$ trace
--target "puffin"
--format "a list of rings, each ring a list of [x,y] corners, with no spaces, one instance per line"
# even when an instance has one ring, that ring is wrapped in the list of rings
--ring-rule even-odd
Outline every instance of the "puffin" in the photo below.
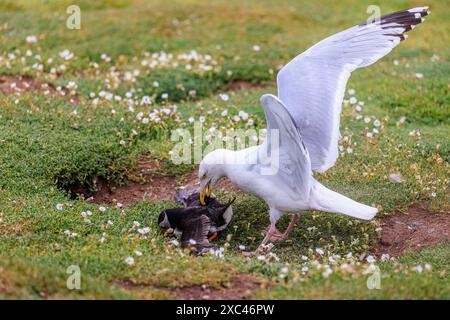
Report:
[[[234,198],[225,204],[221,204],[214,195],[209,196],[205,198],[205,205],[201,205],[199,199],[199,189],[193,189],[189,190],[180,190],[176,195],[176,201],[185,207],[168,209],[161,212],[158,218],[158,225],[163,230],[167,230],[172,229],[175,235],[181,235],[181,244],[183,248],[189,247],[194,248],[200,253],[209,251],[210,241],[214,240],[217,236],[219,231],[224,230],[229,224],[233,214],[231,205],[233,204],[236,198]]]

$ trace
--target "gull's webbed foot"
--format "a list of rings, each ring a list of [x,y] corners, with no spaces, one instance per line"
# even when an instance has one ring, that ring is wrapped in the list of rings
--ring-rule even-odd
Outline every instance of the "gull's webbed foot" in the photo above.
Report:
[[[293,229],[296,223],[299,219],[299,214],[293,214],[290,222],[285,232],[283,233],[279,231],[276,227],[274,223],[270,224],[266,229],[265,233],[266,233],[264,238],[259,246],[255,251],[251,252],[243,252],[243,255],[247,257],[251,257],[262,253],[266,251],[271,251],[269,250],[273,247],[266,245],[271,242],[282,241],[286,239],[289,235]]]

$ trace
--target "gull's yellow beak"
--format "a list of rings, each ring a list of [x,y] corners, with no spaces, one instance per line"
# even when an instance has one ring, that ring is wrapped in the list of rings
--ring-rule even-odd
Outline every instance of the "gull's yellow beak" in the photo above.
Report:
[[[212,194],[211,181],[210,179],[205,186],[201,188],[200,189],[200,201],[201,205],[205,205],[206,204],[205,199],[206,195],[207,197],[211,197]]]

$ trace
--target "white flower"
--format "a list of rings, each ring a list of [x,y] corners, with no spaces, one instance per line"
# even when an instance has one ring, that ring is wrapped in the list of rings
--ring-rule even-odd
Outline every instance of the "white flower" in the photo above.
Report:
[[[365,123],[369,123],[371,120],[371,118],[369,117],[365,117],[364,120]]]
[[[304,255],[302,255],[301,258],[303,261],[307,261],[308,259],[308,257]]]
[[[423,78],[423,74],[418,72],[416,73],[415,74],[416,78],[421,79]]]
[[[261,261],[265,260],[266,257],[263,255],[259,255],[258,257],[257,255],[257,260]]]
[[[430,271],[432,267],[429,263],[426,263],[425,265],[425,269],[428,271]]]
[[[221,116],[225,117],[226,115],[227,117],[228,111],[227,109],[226,109],[222,111]]]
[[[247,248],[243,245],[239,245],[239,250],[243,251],[244,250]]]
[[[285,274],[288,273],[289,269],[288,271],[288,267],[285,267],[281,268],[280,272]]]
[[[401,116],[397,122],[396,121],[396,125],[398,125],[402,124],[406,121],[406,117],[405,116]]]
[[[381,123],[377,118],[376,121],[375,119],[373,123],[375,127],[379,127],[381,124]]]
[[[193,239],[189,239],[189,243],[192,245],[196,245],[198,243]]]
[[[134,258],[130,256],[129,256],[125,259],[125,263],[129,265],[133,265],[135,262]]]
[[[377,260],[371,255],[369,255],[366,259],[370,264],[371,262],[371,264],[375,262]]]
[[[60,211],[63,210],[64,206],[64,205],[59,203],[56,205],[56,209]]]
[[[104,212],[107,210],[105,207],[101,206],[100,208],[99,206],[99,211],[103,213]]]
[[[221,100],[226,101],[230,100],[229,99],[229,95],[227,94],[219,94],[219,98],[220,96]]]
[[[329,268],[325,268],[327,269],[322,273],[322,275],[324,278],[328,278],[329,276],[330,275],[331,275],[333,271]]]
[[[189,117],[188,121],[190,122],[188,123],[192,123],[196,120],[195,119],[194,117]]]
[[[381,261],[386,261],[390,259],[390,255],[388,254],[382,254],[381,257]]]
[[[133,225],[136,227],[139,227],[140,225],[141,224],[137,221],[133,221]]]
[[[37,41],[37,37],[33,35],[30,35],[26,37],[26,42],[30,44],[38,42]]]
[[[393,63],[395,66],[399,65],[399,61],[395,59],[394,61],[393,59]]]
[[[134,250],[134,252],[136,255],[137,256],[142,256],[142,252],[138,250]]]
[[[416,270],[418,273],[422,273],[423,269],[423,267],[419,264],[416,268]]]
[[[64,59],[67,60],[69,60],[73,58],[74,56],[74,54],[67,49],[64,50],[60,52],[59,51],[59,56]],[[63,65],[59,66],[62,68]],[[65,70],[65,65],[64,68]]]
[[[247,120],[248,118],[248,113],[245,112],[241,110],[240,112],[239,110],[239,118],[240,116],[243,120]]]
[[[432,197],[436,197],[437,194],[434,192],[432,192],[431,195]]]
[[[351,88],[349,89],[348,90],[348,94],[353,96],[355,93],[356,92],[355,89]]]
[[[440,58],[437,54],[433,54],[431,58],[429,59],[433,62],[435,62],[439,60]]]
[[[161,96],[161,98],[167,100],[169,98],[169,94],[167,93],[162,93]]]
[[[321,255],[325,254],[324,253],[324,252],[321,248],[317,248],[315,249],[316,253],[317,253]]]
[[[150,232],[150,228],[149,227],[145,227],[137,230],[140,234],[144,235]]]
[[[107,222],[108,225],[113,225],[113,221],[109,220]]]
[[[349,103],[352,104],[356,104],[357,102],[357,98],[353,96],[351,98],[350,96]]]
[[[179,242],[175,239],[174,239],[170,241],[171,244],[175,246],[179,246]]]
[[[68,89],[73,90],[77,89],[78,85],[73,81],[69,81],[67,85],[66,86]]]
[[[353,149],[350,147],[347,148],[347,153],[349,154],[353,153]]]
[[[146,105],[151,104],[151,97],[147,96],[143,96],[141,100],[141,104],[144,105]]]
[[[252,47],[254,51],[260,51],[260,49],[261,49],[259,45],[253,45],[253,47]]]

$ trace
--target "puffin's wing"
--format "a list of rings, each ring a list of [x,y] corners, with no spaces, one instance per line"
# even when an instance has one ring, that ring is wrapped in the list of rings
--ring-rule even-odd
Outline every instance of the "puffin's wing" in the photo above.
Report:
[[[341,107],[348,79],[353,70],[370,65],[387,54],[403,40],[407,37],[405,33],[424,21],[423,17],[429,14],[428,7],[418,7],[413,9],[392,13],[371,21],[366,22],[326,38],[295,58],[282,68],[277,76],[278,90],[278,96],[285,105],[301,132],[303,140],[310,154],[312,169],[316,171],[322,172],[333,166],[338,156],[339,127]]]
[[[306,200],[309,196],[311,177],[312,176],[310,159],[306,148],[302,140],[301,134],[295,124],[293,119],[284,105],[276,96],[270,94],[266,94],[261,97],[261,103],[264,109],[267,125],[267,136],[266,140],[259,150],[258,160],[260,165],[260,174],[270,176],[276,176],[274,178],[279,180],[280,184],[287,187],[282,192],[294,200]]]
[[[182,247],[193,246],[197,248],[203,248],[209,246],[209,242],[207,238],[208,233],[211,227],[211,220],[205,215],[203,214],[196,217],[188,218],[184,219],[182,223],[183,232],[181,238],[182,243]]]

